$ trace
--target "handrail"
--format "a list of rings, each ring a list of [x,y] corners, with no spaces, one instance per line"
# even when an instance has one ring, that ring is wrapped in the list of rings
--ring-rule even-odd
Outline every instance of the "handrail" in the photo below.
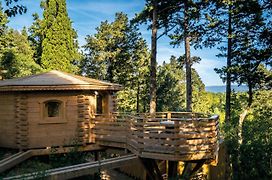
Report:
[[[137,116],[128,114],[116,113],[103,116],[104,115],[98,115],[92,119],[95,124],[94,129],[97,143],[109,145],[112,143],[123,143],[129,150],[142,157],[158,159],[177,160],[190,160],[211,159],[215,159],[218,149],[219,129],[218,115],[205,115],[201,113],[175,112],[164,112],[162,113],[156,113],[156,115],[152,117],[145,113]],[[166,115],[162,119],[161,115]]]

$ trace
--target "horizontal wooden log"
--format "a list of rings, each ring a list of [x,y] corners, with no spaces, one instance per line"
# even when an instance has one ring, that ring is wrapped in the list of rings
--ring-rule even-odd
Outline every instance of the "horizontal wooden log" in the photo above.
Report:
[[[98,129],[106,130],[110,130],[115,131],[115,130],[119,131],[117,130],[123,131],[127,131],[127,127],[119,126],[108,126],[104,125],[106,126],[94,126],[94,129],[100,130]]]
[[[164,160],[181,161],[191,161],[196,160],[209,159],[214,157],[215,156],[211,153],[198,153],[182,155],[176,155],[168,154],[156,153],[146,152],[142,152],[140,155],[141,157],[148,158]]]
[[[205,145],[214,144],[218,141],[217,140],[216,138],[203,139],[199,139],[187,140],[173,138],[171,139],[164,139],[148,138],[142,137],[144,138],[135,138],[136,141],[146,144],[158,144],[175,145]]]
[[[173,138],[174,135],[176,138],[191,139],[195,139],[208,138],[217,137],[217,131],[211,132],[205,132],[185,133],[174,134],[170,133],[145,133],[141,131],[130,131],[130,134],[139,136],[143,137],[141,136],[145,135],[145,137],[156,138]]]
[[[104,142],[105,141],[114,142],[118,142],[125,143],[126,141],[126,137],[125,136],[113,137],[109,136],[97,135],[96,137],[96,141],[100,141]]]

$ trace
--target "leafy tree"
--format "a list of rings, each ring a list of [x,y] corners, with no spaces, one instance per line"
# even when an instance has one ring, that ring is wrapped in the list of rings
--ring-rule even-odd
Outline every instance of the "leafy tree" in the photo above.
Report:
[[[271,50],[267,44],[262,42],[262,35],[265,28],[267,31],[267,26],[265,25],[264,20],[262,16],[262,9],[261,4],[257,1],[253,1],[241,2],[237,1],[234,5],[235,18],[232,19],[232,35],[231,45],[232,43],[231,58],[232,63],[230,67],[225,67],[222,69],[217,71],[223,75],[227,72],[232,74],[232,80],[240,84],[247,84],[249,88],[249,92],[248,107],[252,102],[252,91],[258,83],[257,81],[265,78],[261,78],[260,70],[257,68],[262,64],[269,63],[271,60]]]
[[[28,35],[27,37],[26,29],[24,29],[21,33],[17,31],[10,29],[5,36],[6,36],[6,44],[1,59],[1,68],[8,71],[6,72],[8,73],[3,74],[4,79],[8,79],[16,77],[22,77],[28,75],[35,74],[41,71],[42,70],[40,66],[35,63],[32,58],[33,52],[31,48],[27,39]]]
[[[158,104],[157,107],[157,111],[184,111],[186,108],[186,103],[185,99],[186,95],[186,81],[184,67],[184,61],[185,55],[178,58],[172,56],[169,63],[164,63],[158,67],[158,73],[157,75],[158,79],[157,100]],[[213,108],[213,102],[207,103],[208,99],[207,94],[209,94],[205,92],[205,85],[204,85],[195,69],[192,69],[192,86],[194,87],[193,96],[193,102],[192,106],[194,111],[201,112],[211,113],[219,112],[220,104],[216,104]],[[200,61],[200,57],[192,57],[190,62],[195,62]]]
[[[26,13],[27,9],[24,5],[18,4],[13,4],[16,3],[20,0],[5,0],[6,4],[7,8],[8,7],[5,11],[5,12],[9,17],[14,16],[19,13],[20,14]]]
[[[211,2],[206,12],[206,19],[208,23],[206,25],[207,29],[204,29],[205,35],[205,39],[204,44],[207,46],[213,46],[222,43],[220,48],[221,52],[218,57],[227,57],[227,65],[221,69],[216,69],[216,70],[224,81],[226,81],[226,94],[225,119],[227,127],[235,124],[235,131],[228,129],[235,137],[236,142],[231,142],[237,145],[235,153],[230,150],[228,151],[232,157],[236,157],[232,164],[233,169],[238,169],[238,164],[236,163],[240,158],[240,148],[243,141],[242,130],[244,120],[250,110],[250,106],[252,102],[253,89],[259,86],[258,84],[262,84],[269,79],[267,71],[260,67],[270,59],[266,56],[270,54],[267,47],[272,44],[267,41],[267,38],[261,38],[261,34],[266,34],[265,37],[269,37],[268,29],[269,20],[265,25],[263,21],[265,19],[272,19],[270,18],[263,18],[265,14],[270,17],[272,12],[264,13],[263,15],[262,11],[270,6],[268,2],[260,1],[241,1],[243,0],[230,1],[216,0]],[[239,84],[247,84],[249,88],[249,97],[246,101],[248,102],[240,108],[236,105],[234,107],[235,102],[231,102],[231,81],[234,81]],[[236,114],[238,109],[240,114],[238,119],[232,114]],[[228,154],[226,160],[228,164]],[[238,173],[234,170],[234,174]],[[264,6],[262,3],[267,5]]]
[[[6,15],[3,11],[3,9],[0,1],[0,38],[1,38],[3,34],[4,34],[7,29],[7,26],[8,20]]]
[[[235,107],[232,111],[230,122],[225,124],[224,136],[224,140],[227,145],[230,156],[231,170],[232,179],[271,179],[272,175],[271,166],[270,167],[271,153],[272,144],[271,135],[271,111],[271,95],[272,95],[270,90],[266,91],[258,91],[253,98],[253,102],[247,116],[245,118],[242,128],[242,134],[241,134],[243,141],[239,145],[239,120],[241,111],[243,111],[244,107],[247,106],[247,98],[246,93],[232,93],[232,106]]]
[[[252,63],[248,63],[244,56],[252,57],[251,61],[257,57],[255,56],[268,56],[264,54],[270,54],[266,51],[260,52],[260,47],[254,50],[252,45],[261,47],[265,44],[268,45],[268,38],[261,38],[260,34],[266,34],[265,37],[271,37],[269,31],[269,19],[271,19],[271,12],[267,9],[271,9],[271,3],[264,1],[242,1],[244,0],[230,1],[217,0],[213,1],[210,1],[208,8],[206,11],[206,21],[207,19],[206,29],[204,28],[203,32],[205,36],[204,44],[210,47],[222,42],[224,45],[220,47],[221,53],[218,57],[227,57],[227,65],[220,70],[216,70],[226,82],[226,121],[229,121],[231,108],[230,105],[231,81],[241,82],[235,72],[237,70],[241,72],[252,72],[253,68],[245,70],[245,66],[242,68],[237,66],[237,61],[241,66],[241,61],[247,62],[247,64],[251,64],[253,67],[260,63],[256,62],[254,66]],[[267,22],[265,26],[264,22],[265,18]],[[266,13],[262,12],[266,9]],[[227,47],[225,44],[227,39]],[[244,45],[244,49],[240,48]],[[259,39],[259,44],[256,40]],[[249,84],[244,81],[243,83]],[[254,34],[257,33],[254,38]]]
[[[0,58],[2,57],[4,49],[6,46],[6,36],[5,36],[7,33],[8,28],[7,25],[8,21],[7,16],[3,11],[3,9],[1,5],[1,2],[0,4]]]
[[[77,70],[76,64],[80,58],[78,51],[78,45],[76,40],[77,36],[75,31],[71,25],[71,21],[68,16],[66,8],[66,0],[46,0],[41,3],[41,5],[44,9],[43,15],[44,19],[43,19],[41,24],[42,30],[42,47],[41,62],[41,66],[45,69],[51,70],[52,69],[56,69],[68,72],[76,72]]]
[[[152,114],[156,112],[156,96],[157,83],[156,78],[157,62],[156,58],[157,50],[157,40],[161,37],[166,34],[170,31],[168,28],[168,21],[171,17],[171,13],[170,13],[175,7],[172,2],[176,3],[176,1],[158,0],[146,0],[146,4],[144,9],[138,14],[136,16],[133,21],[133,23],[137,23],[139,24],[146,23],[151,20],[151,25],[147,28],[152,30],[151,45],[151,49],[150,70],[150,113]],[[162,29],[160,28],[164,27],[164,32],[160,35],[158,37],[157,33],[158,29]]]
[[[29,35],[28,40],[29,38],[30,44],[31,46],[34,51],[34,53],[33,57],[36,63],[40,65],[41,65],[42,47],[42,42],[44,37],[43,32],[42,25],[42,21],[37,13],[36,13],[32,15],[34,20],[33,24],[29,27],[28,32],[29,30]]]
[[[183,41],[184,43],[185,51],[185,55],[186,79],[186,111],[192,111],[192,72],[191,65],[192,67],[190,48],[191,44],[198,44],[200,34],[199,31],[201,29],[201,25],[200,20],[203,15],[202,12],[203,6],[205,6],[205,1],[199,1],[187,0],[185,1],[177,1],[173,4],[175,4],[175,8],[172,12],[170,24],[170,29],[174,29],[172,30],[169,36],[172,40],[171,44],[175,46],[180,46]]]
[[[165,63],[164,61],[162,65],[158,67],[158,73],[157,78],[158,76],[157,82],[158,80],[157,101],[157,111],[161,112],[168,111],[184,111],[185,109],[185,74],[182,67],[180,63],[176,57],[172,56],[170,59],[170,63]]]
[[[241,153],[239,164],[241,171],[238,175],[243,179],[272,179],[271,157],[272,145],[272,112],[272,108],[271,91],[257,91],[256,95],[252,104],[252,109],[244,123],[243,128],[243,142],[240,149]]]
[[[215,1],[210,1],[205,12],[205,28],[202,29],[202,33],[203,35],[200,41],[202,42],[204,46],[208,47],[212,47],[219,44],[223,42],[227,39],[227,47],[223,46],[219,47],[222,53],[217,56],[222,57],[227,57],[227,61],[225,69],[226,69],[225,74],[223,81],[226,81],[226,92],[225,115],[225,120],[228,121],[230,120],[231,106],[230,98],[231,96],[231,75],[229,70],[227,70],[231,67],[232,51],[233,47],[232,43],[233,39],[233,18],[239,16],[236,9],[237,2],[239,4],[240,0],[236,1],[228,0],[230,1],[218,0],[213,0]]]
[[[141,111],[146,110],[146,107],[141,105],[140,102],[146,101],[146,95],[142,92],[146,92],[147,83],[146,82],[146,73],[148,73],[147,64],[148,63],[147,58],[149,58],[149,54],[146,43],[139,35],[137,27],[130,25],[126,14],[121,13],[117,13],[114,21],[110,23],[109,21],[102,22],[100,26],[96,29],[97,33],[91,36],[86,36],[87,43],[84,47],[86,52],[85,57],[81,65],[82,73],[95,78],[102,79],[117,83],[124,85],[124,90],[118,93],[119,105],[119,110],[126,111]],[[129,93],[131,100],[127,99]]]

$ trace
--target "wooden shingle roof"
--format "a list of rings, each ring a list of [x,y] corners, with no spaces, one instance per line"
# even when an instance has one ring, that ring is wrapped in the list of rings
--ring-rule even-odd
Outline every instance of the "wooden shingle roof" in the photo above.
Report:
[[[21,78],[11,79],[0,81],[0,91],[25,91],[46,90],[112,90],[117,91],[123,88],[121,85],[98,80],[81,76],[70,74],[55,70],[53,70],[48,72],[30,76],[23,77]]]

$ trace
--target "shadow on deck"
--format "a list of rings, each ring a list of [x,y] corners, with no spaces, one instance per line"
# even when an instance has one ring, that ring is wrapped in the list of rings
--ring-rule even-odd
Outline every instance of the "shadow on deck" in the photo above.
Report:
[[[126,148],[135,154],[142,158],[148,158],[161,160],[182,161],[192,161],[205,160],[205,163],[216,162],[219,148],[219,127],[218,116],[208,116],[204,114],[198,113],[174,112],[167,112],[163,113],[157,113],[153,117],[148,114],[139,114],[133,115],[123,114],[97,115],[91,121],[93,127],[90,133],[94,134],[94,142],[102,146],[119,147]]]

